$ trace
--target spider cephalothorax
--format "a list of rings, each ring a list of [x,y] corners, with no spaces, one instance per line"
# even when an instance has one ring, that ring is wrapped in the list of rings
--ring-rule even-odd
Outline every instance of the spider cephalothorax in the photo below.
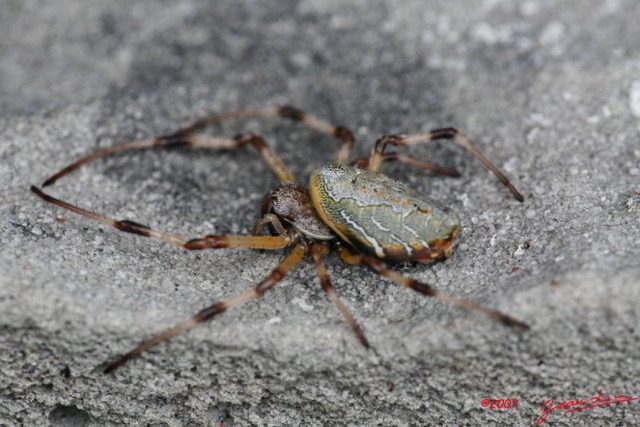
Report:
[[[281,184],[274,190],[270,196],[274,214],[284,219],[295,228],[298,232],[307,237],[314,240],[325,241],[336,239],[337,235],[334,232],[320,217],[314,207],[308,189],[299,184],[286,182]]]

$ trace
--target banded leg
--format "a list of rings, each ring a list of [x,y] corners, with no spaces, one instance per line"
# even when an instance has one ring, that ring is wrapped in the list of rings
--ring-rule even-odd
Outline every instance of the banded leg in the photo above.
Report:
[[[174,336],[212,318],[217,315],[229,309],[261,296],[267,291],[271,289],[294,267],[300,262],[307,251],[307,245],[303,243],[299,243],[289,255],[263,280],[254,288],[237,296],[221,302],[216,303],[203,309],[192,317],[178,324],[161,334],[145,342],[107,366],[104,372],[109,373],[113,371],[128,361],[138,356],[145,351]]]
[[[407,156],[406,156],[394,152],[390,153],[385,153],[382,158],[382,162],[392,161],[396,161],[440,174],[452,177],[459,177],[460,173],[455,170],[446,168],[433,164],[420,161]],[[369,169],[371,158],[369,157],[361,157],[350,162],[350,166],[362,169]]]
[[[454,128],[444,128],[425,133],[419,133],[411,135],[391,135],[380,138],[376,143],[370,158],[369,165],[369,170],[378,171],[384,159],[384,152],[387,145],[404,146],[418,144],[440,139],[448,139],[453,140],[462,146],[488,168],[512,193],[517,200],[521,202],[525,199],[501,172],[462,134]]]
[[[338,252],[341,258],[347,263],[353,265],[362,265],[382,276],[387,278],[401,285],[419,292],[424,295],[444,301],[475,311],[481,312],[497,319],[508,326],[513,326],[525,329],[530,329],[526,323],[493,309],[447,295],[438,291],[428,284],[423,283],[392,270],[384,263],[378,259],[364,255],[356,254],[351,253],[346,247],[339,247]]]
[[[337,163],[346,164],[350,155],[355,139],[353,132],[348,128],[341,126],[337,126],[308,114],[297,108],[290,106],[282,106],[273,108],[264,108],[226,113],[207,117],[197,121],[173,133],[168,137],[184,136],[207,127],[213,124],[228,120],[250,117],[260,117],[264,118],[273,117],[279,117],[301,122],[309,127],[327,135],[336,138],[340,140],[340,146],[336,158]]]
[[[190,146],[198,148],[215,149],[235,149],[248,144],[254,146],[263,159],[281,181],[288,181],[295,182],[294,176],[286,167],[277,155],[267,144],[263,138],[250,133],[245,133],[232,138],[219,138],[202,135],[182,134],[151,139],[140,140],[105,148],[83,157],[62,169],[44,181],[43,187],[51,185],[64,176],[83,165],[111,154],[131,150],[146,148],[169,148],[183,146]]]
[[[293,233],[284,233],[277,236],[235,236],[209,235],[194,239],[187,239],[181,236],[169,233],[129,220],[116,220],[81,208],[60,200],[45,193],[33,185],[30,190],[44,200],[78,214],[100,222],[124,232],[135,234],[163,241],[190,250],[196,250],[226,248],[280,249],[294,244],[298,237]]]
[[[364,347],[369,348],[370,346],[360,326],[359,325],[335,293],[322,259],[328,254],[329,250],[328,246],[316,243],[311,245],[311,252],[317,273],[320,279],[323,290],[336,306],[353,330]]]

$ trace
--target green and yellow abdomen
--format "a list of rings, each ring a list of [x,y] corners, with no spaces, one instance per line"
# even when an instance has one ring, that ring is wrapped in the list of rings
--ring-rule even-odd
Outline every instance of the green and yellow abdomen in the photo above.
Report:
[[[328,163],[313,171],[310,183],[310,193],[314,207],[324,222],[336,232],[341,238],[364,253],[382,259],[396,262],[417,261],[430,261],[448,257],[459,229],[459,221],[456,215],[440,203],[414,190],[402,183],[379,173],[355,168],[336,163]]]

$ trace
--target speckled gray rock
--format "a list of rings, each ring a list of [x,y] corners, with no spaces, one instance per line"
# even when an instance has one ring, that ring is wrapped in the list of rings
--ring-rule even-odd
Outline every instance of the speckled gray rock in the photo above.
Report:
[[[544,401],[586,399],[599,393],[640,396],[640,43],[640,4],[635,0],[563,2],[549,1],[388,1],[214,2],[24,1],[0,4],[0,272],[0,425],[309,426],[534,425]],[[366,155],[380,134],[454,126],[470,137],[525,195],[525,203],[517,203],[483,166],[454,144],[442,142],[403,150],[414,157],[461,170],[462,178],[451,179],[395,164],[385,165],[386,173],[447,204],[459,214],[462,224],[460,243],[449,260],[433,265],[409,265],[396,268],[447,293],[500,309],[531,324],[528,333],[509,329],[484,316],[433,301],[329,257],[327,264],[337,292],[363,327],[375,350],[366,351],[323,293],[308,261],[267,295],[161,345],[107,377],[100,372],[106,361],[216,300],[234,295],[254,285],[283,258],[284,252],[238,250],[191,252],[113,230],[40,201],[28,189],[71,161],[100,147],[168,132],[208,113],[287,103],[353,129],[358,137],[355,156]],[[190,237],[210,233],[250,233],[263,196],[277,181],[252,150],[232,152],[150,151],[117,156],[81,168],[49,189],[56,196],[108,216],[131,219]],[[211,133],[229,135],[249,129],[264,135],[300,179],[306,181],[313,167],[332,158],[336,142],[297,125],[279,121],[252,120],[216,127]],[[640,425],[640,403],[636,401],[573,413],[552,412],[548,425]],[[516,409],[492,410],[481,407],[483,398],[519,398]]]

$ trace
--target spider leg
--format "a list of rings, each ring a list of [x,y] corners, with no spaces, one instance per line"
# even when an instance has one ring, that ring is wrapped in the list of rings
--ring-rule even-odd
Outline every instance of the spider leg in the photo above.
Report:
[[[81,158],[46,179],[42,185],[45,187],[51,185],[64,176],[83,165],[111,154],[135,149],[188,146],[210,149],[235,149],[248,144],[252,145],[259,153],[263,159],[281,181],[296,181],[293,175],[285,166],[277,155],[267,144],[263,138],[250,133],[239,134],[233,138],[221,138],[202,135],[194,135],[185,133],[151,139],[140,140],[104,148]]]
[[[310,248],[317,273],[320,279],[323,290],[336,306],[353,330],[364,347],[369,348],[370,346],[368,341],[359,325],[335,293],[329,278],[328,273],[321,259],[329,253],[329,247],[325,245],[317,243],[313,243]]]
[[[249,117],[279,117],[301,122],[307,126],[329,136],[334,137],[340,140],[340,146],[336,158],[337,163],[346,164],[350,155],[351,149],[355,140],[353,132],[348,128],[341,126],[337,126],[308,114],[297,108],[290,106],[281,106],[273,108],[264,108],[226,113],[222,114],[209,116],[195,122],[177,131],[169,136],[182,136],[223,121]]]
[[[109,373],[113,371],[128,361],[136,357],[145,351],[155,346],[169,338],[202,323],[227,310],[244,303],[262,296],[267,291],[271,289],[294,267],[301,261],[308,249],[306,243],[300,242],[293,250],[273,271],[254,288],[241,294],[224,301],[218,302],[203,309],[190,318],[145,342],[107,366],[104,372]]]
[[[493,309],[477,304],[450,296],[439,292],[430,285],[423,283],[392,270],[383,262],[376,258],[359,254],[354,254],[345,247],[339,247],[338,252],[341,258],[347,263],[353,265],[362,265],[382,276],[387,278],[401,285],[419,292],[424,295],[444,301],[475,311],[481,312],[497,319],[508,326],[515,326],[524,329],[530,329],[527,324],[510,316]]]
[[[328,135],[340,139],[340,145],[336,157],[336,161],[342,164],[346,164],[350,156],[352,147],[355,141],[355,137],[352,131],[346,127],[333,125],[308,114],[296,108],[288,106],[283,106],[278,109],[278,115],[297,121],[300,121],[310,127]]]
[[[442,128],[426,133],[418,133],[410,135],[391,135],[380,138],[376,143],[369,160],[369,170],[375,171],[379,171],[381,165],[384,160],[384,151],[387,145],[404,146],[418,144],[440,139],[446,139],[453,140],[462,146],[488,168],[512,193],[517,200],[521,202],[525,199],[501,172],[462,134],[454,128]]]
[[[248,143],[252,144],[281,181],[288,181],[295,182],[295,179],[276,154],[266,143],[263,138],[249,133],[239,135],[232,139],[193,135],[193,133],[219,122],[249,117],[279,117],[301,122],[314,129],[340,140],[340,146],[337,156],[337,161],[344,164],[348,160],[355,138],[352,131],[342,126],[336,126],[307,114],[296,108],[288,106],[254,109],[220,114],[206,117],[165,136],[126,143],[105,148],[88,155],[65,167],[44,181],[43,186],[47,186],[52,184],[62,177],[81,166],[105,156],[119,152],[136,149],[158,147],[173,147],[187,145],[204,148],[233,149]]]
[[[254,226],[253,231],[253,235],[257,236],[261,235],[263,228],[269,225],[271,225],[277,234],[280,235],[286,233],[286,229],[284,227],[281,222],[275,214],[270,214],[266,213],[258,220]]]
[[[459,177],[460,173],[455,170],[446,168],[433,164],[420,161],[407,156],[406,156],[394,152],[390,153],[385,153],[382,158],[382,162],[391,161],[395,161],[428,170],[440,174],[452,177]],[[356,167],[362,169],[368,169],[371,161],[370,157],[361,157],[350,162],[350,166]]]
[[[163,241],[190,250],[214,249],[223,248],[245,248],[268,249],[280,249],[294,244],[297,240],[295,233],[284,233],[277,236],[241,236],[209,235],[194,239],[188,239],[181,236],[169,233],[129,220],[116,220],[84,209],[60,200],[45,193],[33,185],[30,190],[44,200],[88,218],[95,220],[124,232],[140,235]]]

